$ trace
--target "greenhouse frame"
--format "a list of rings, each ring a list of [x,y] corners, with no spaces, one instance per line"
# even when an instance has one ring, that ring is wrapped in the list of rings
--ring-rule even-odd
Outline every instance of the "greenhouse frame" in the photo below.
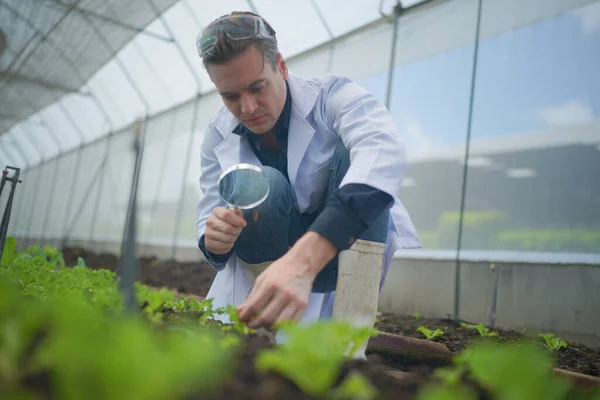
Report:
[[[202,27],[215,18],[235,10],[254,11],[268,20],[277,32],[280,48],[291,72],[303,77],[342,74],[356,81],[385,104],[402,132],[410,165],[399,195],[414,221],[423,245],[419,250],[401,250],[396,253],[379,304],[384,311],[431,316],[458,315],[466,320],[481,321],[510,329],[552,330],[568,337],[600,346],[600,77],[600,0],[426,0],[422,1],[326,0],[279,1],[267,0],[134,0],[130,1],[0,0],[0,166],[21,169],[7,232],[22,245],[30,244],[85,248],[95,252],[121,252],[133,181],[137,182],[137,238],[141,254],[177,260],[202,261],[195,234],[197,204],[200,197],[200,146],[209,120],[222,103],[198,57],[195,40]],[[138,180],[135,174],[134,140],[141,137],[142,149]],[[9,194],[6,187],[0,199],[0,212],[4,212]]]

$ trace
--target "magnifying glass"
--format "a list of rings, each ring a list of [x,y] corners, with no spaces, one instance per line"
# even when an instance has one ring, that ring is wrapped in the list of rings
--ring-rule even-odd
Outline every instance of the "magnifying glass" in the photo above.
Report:
[[[246,210],[256,207],[264,202],[268,196],[270,188],[269,183],[261,168],[255,165],[246,163],[239,163],[223,171],[218,180],[218,188],[220,196],[229,208]]]

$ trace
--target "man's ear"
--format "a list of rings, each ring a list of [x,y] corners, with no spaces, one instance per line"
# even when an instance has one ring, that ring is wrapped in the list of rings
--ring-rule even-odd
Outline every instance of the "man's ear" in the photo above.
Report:
[[[287,80],[288,76],[288,71],[287,64],[281,53],[277,53],[277,63],[279,71],[283,77],[284,80]]]

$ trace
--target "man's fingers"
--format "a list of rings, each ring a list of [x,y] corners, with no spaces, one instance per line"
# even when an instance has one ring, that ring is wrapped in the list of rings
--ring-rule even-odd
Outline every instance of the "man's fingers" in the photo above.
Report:
[[[247,224],[243,217],[242,210],[235,210],[231,210],[224,208],[216,208],[214,211],[215,216],[220,220],[236,228],[240,229],[246,227]]]
[[[253,316],[262,311],[274,295],[274,291],[268,289],[266,285],[261,282],[256,281],[258,283],[254,286],[245,303],[240,307],[241,311],[239,311],[239,317],[242,322],[248,322]]]
[[[210,251],[215,254],[223,254],[228,252],[233,246],[237,237],[211,230],[207,230],[205,233],[205,240],[206,248]]]
[[[294,302],[290,302],[288,306],[281,312],[279,316],[273,324],[276,329],[280,323],[284,322],[291,321],[299,321],[304,314],[306,307],[302,307],[299,303]]]
[[[207,221],[207,227],[211,230],[216,231],[233,236],[234,240],[238,237],[240,233],[242,228],[234,226],[230,224],[226,221],[221,220],[217,218],[209,218]]]
[[[248,325],[249,328],[254,329],[262,327],[270,327],[279,317],[282,312],[285,312],[286,308],[290,307],[290,296],[283,291],[279,291],[276,295],[272,297],[270,302],[265,306],[264,311],[261,312],[259,317],[249,322]]]
[[[211,228],[205,231],[205,238],[213,241],[231,245],[237,240],[238,235],[222,232],[215,230]]]

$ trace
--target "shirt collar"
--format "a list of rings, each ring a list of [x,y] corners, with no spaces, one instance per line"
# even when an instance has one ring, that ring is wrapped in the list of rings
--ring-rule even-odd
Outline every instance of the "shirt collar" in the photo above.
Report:
[[[286,80],[286,101],[284,107],[274,128],[276,136],[279,139],[282,135],[286,136],[289,127],[289,123],[291,110],[291,96],[288,83]],[[233,130],[232,132],[241,136],[244,136],[248,134],[253,134],[250,130],[241,123],[239,123]]]

